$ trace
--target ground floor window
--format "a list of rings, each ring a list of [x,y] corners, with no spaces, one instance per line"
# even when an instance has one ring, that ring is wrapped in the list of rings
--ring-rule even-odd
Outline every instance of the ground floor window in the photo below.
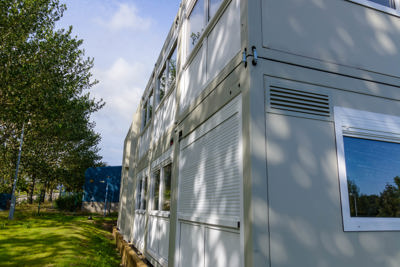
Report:
[[[152,205],[151,209],[157,211],[170,211],[171,184],[172,170],[172,164],[170,163],[165,165],[159,166],[159,169],[153,171],[152,180]]]
[[[138,176],[137,180],[136,191],[136,202],[135,209],[138,210],[146,210],[146,206],[147,186],[147,177],[145,176]]]
[[[400,230],[400,117],[345,108],[335,107],[335,127],[337,142],[339,172],[344,229],[350,231]]]

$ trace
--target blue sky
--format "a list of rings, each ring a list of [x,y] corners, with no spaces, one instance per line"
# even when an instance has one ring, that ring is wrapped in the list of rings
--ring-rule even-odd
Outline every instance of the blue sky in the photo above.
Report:
[[[73,28],[73,34],[84,40],[83,46],[86,56],[94,58],[94,68],[92,72],[99,83],[91,91],[91,95],[98,99],[102,98],[107,103],[103,109],[92,116],[92,120],[96,122],[96,131],[100,133],[102,137],[100,153],[103,157],[103,161],[112,166],[121,165],[124,139],[131,123],[133,114],[136,110],[142,93],[146,85],[173,21],[179,8],[180,0],[127,0],[123,1],[103,0],[60,0],[67,5],[67,10],[57,27],[66,28],[71,24]]]

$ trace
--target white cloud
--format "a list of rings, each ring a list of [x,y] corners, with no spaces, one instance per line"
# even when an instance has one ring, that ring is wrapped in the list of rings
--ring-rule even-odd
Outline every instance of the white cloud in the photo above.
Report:
[[[137,107],[140,101],[141,94],[142,94],[148,73],[145,66],[138,62],[130,63],[122,58],[118,58],[110,67],[108,70],[95,69],[94,75],[100,82],[93,91],[95,98],[103,98],[107,104],[103,110],[108,111],[119,117],[117,118],[126,118],[131,119],[135,107]]]
[[[92,120],[96,121],[96,130],[102,134],[102,153],[106,162],[110,163],[110,160],[118,162],[122,159],[123,142],[132,120],[132,117],[138,106],[145,86],[150,73],[147,66],[138,62],[131,63],[120,57],[107,69],[94,69],[93,74],[101,82],[93,88],[91,94],[97,99],[103,98],[106,103],[105,107],[93,115]]]
[[[139,13],[137,8],[132,4],[124,3],[120,3],[117,10],[110,18],[106,20],[101,19],[97,21],[102,25],[110,29],[115,31],[125,29],[129,29],[143,31],[147,30],[151,27],[152,21],[150,18],[141,17]]]

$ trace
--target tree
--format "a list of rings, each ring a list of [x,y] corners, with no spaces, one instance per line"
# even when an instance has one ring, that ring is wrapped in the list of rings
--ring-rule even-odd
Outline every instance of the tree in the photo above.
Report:
[[[66,30],[55,30],[55,22],[61,18],[66,7],[57,0],[3,0],[0,4],[0,167],[0,188],[10,190],[11,182],[16,160],[20,134],[23,124],[30,121],[30,125],[26,127],[21,165],[24,176],[29,177],[32,194],[36,185],[41,184],[42,188],[51,190],[58,181],[67,185],[70,190],[80,190],[85,168],[101,163],[101,158],[98,154],[99,150],[97,146],[101,137],[93,131],[94,123],[90,121],[90,115],[103,107],[104,101],[92,99],[88,91],[98,82],[92,76],[93,59],[85,57],[81,46],[83,41],[72,36],[72,27]]]

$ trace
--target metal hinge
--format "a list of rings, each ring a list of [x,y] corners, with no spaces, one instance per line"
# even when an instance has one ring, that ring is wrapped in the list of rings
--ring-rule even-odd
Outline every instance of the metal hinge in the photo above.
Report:
[[[242,63],[243,61],[245,65],[245,69],[247,66],[247,57],[253,57],[252,61],[252,65],[255,66],[257,65],[258,61],[258,56],[257,51],[255,46],[252,46],[252,53],[254,54],[247,54],[247,49],[246,47],[242,53]]]

